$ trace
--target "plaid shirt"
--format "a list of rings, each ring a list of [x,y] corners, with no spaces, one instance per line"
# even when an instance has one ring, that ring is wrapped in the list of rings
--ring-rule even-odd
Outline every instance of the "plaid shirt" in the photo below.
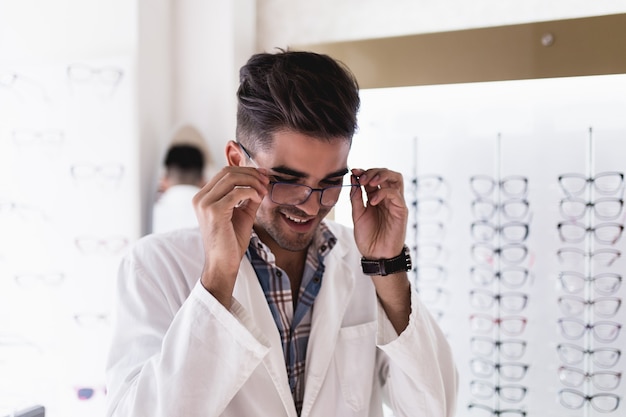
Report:
[[[266,245],[261,242],[257,235],[253,232],[246,255],[251,262],[259,280],[274,319],[280,334],[290,388],[294,399],[298,415],[300,415],[304,396],[306,352],[311,328],[311,321],[313,304],[321,286],[324,269],[324,259],[336,243],[336,238],[323,222],[317,231],[307,252],[307,256],[297,300],[294,307],[290,279],[284,271],[276,266],[274,256]]]

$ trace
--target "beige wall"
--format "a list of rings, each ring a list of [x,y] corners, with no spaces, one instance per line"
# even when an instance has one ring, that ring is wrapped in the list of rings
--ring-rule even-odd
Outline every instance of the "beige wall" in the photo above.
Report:
[[[373,38],[523,23],[610,14],[626,12],[626,0],[605,0],[601,1],[583,0],[528,0],[524,1],[510,0],[441,0],[437,1],[415,0],[396,0],[392,1],[370,0],[327,0],[305,1],[281,0],[257,0],[257,44],[259,49],[264,50],[296,44],[312,44],[325,42]]]

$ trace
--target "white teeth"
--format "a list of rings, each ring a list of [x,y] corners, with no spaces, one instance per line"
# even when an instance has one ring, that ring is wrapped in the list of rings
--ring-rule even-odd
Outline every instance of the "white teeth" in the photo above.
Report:
[[[305,220],[294,218],[288,215],[285,215],[288,219],[296,223],[305,223],[309,220]]]

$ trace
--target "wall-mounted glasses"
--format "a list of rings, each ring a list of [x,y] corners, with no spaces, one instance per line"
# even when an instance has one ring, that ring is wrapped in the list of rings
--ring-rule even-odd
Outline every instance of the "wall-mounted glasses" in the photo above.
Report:
[[[470,228],[472,238],[480,242],[491,242],[495,238],[497,234],[500,234],[504,241],[511,243],[522,243],[528,237],[529,231],[529,227],[528,223],[517,221],[506,222],[500,226],[497,226],[487,221],[480,220],[472,223]]]
[[[585,393],[569,388],[559,390],[559,399],[561,404],[565,407],[571,409],[581,409],[588,401],[594,409],[599,412],[606,413],[613,412],[618,408],[620,400],[620,396],[610,393],[599,393],[592,395],[586,395]]]
[[[603,295],[611,295],[617,292],[621,285],[622,277],[620,274],[609,272],[600,273],[593,276],[587,277],[582,273],[575,271],[564,271],[559,274],[559,280],[564,291],[571,294],[580,293],[585,287],[585,283],[592,283],[595,291]]]
[[[528,191],[528,179],[523,176],[515,175],[504,177],[501,181],[497,181],[492,177],[484,175],[477,175],[470,177],[471,190],[479,197],[489,197],[498,185],[504,195],[511,198],[521,198],[525,197]]]
[[[477,313],[470,315],[470,327],[472,331],[484,334],[489,333],[497,326],[501,332],[509,336],[518,336],[522,334],[527,324],[527,318],[520,316],[506,316],[495,318],[489,315]]]
[[[527,342],[519,339],[509,339],[495,340],[492,338],[484,336],[473,336],[470,341],[471,352],[479,356],[488,357],[497,352],[506,359],[511,360],[518,360],[523,356],[526,350]]]
[[[475,358],[470,361],[470,368],[473,374],[478,377],[487,378],[491,377],[497,371],[499,376],[506,381],[517,382],[524,378],[528,370],[529,366],[526,364],[515,362],[495,362],[482,358]]]
[[[481,404],[477,404],[473,403],[468,405],[468,412],[471,417],[526,417],[527,415],[526,411],[519,409],[503,409],[499,408],[497,409]]]
[[[582,174],[574,173],[569,173],[561,175],[558,178],[559,185],[566,195],[571,196],[578,196],[584,192],[587,184],[592,184],[595,191],[603,195],[613,195],[622,190],[624,179],[624,174],[620,172],[604,172],[596,174],[594,177],[588,177]]]
[[[577,345],[569,343],[562,343],[557,346],[557,351],[561,360],[568,365],[577,365],[583,362],[585,356],[589,355],[594,365],[603,368],[611,368],[617,364],[621,356],[621,352],[618,348],[604,347],[600,347],[592,349],[586,349]]]
[[[578,248],[566,247],[564,248],[560,248],[557,252],[557,257],[561,263],[574,267],[583,268],[585,260],[590,260],[595,267],[609,267],[622,256],[619,250],[612,248],[605,248],[593,250],[591,253]]]
[[[508,199],[499,204],[490,199],[480,197],[472,201],[472,212],[475,218],[479,220],[488,220],[492,219],[498,210],[509,220],[521,220],[526,218],[530,210],[530,203],[524,198],[514,198]]]
[[[498,281],[504,286],[510,289],[517,289],[522,287],[528,282],[532,280],[531,272],[527,268],[516,266],[512,266],[504,267],[497,271],[494,271],[492,267],[485,265],[477,265],[470,268],[470,276],[473,283],[480,286],[489,286]]]
[[[613,245],[621,238],[624,228],[622,224],[614,222],[599,223],[593,227],[588,227],[584,224],[576,221],[564,221],[557,224],[559,236],[564,243],[579,243],[583,241],[588,233],[591,233],[598,243],[606,245]]]
[[[586,323],[583,321],[576,318],[562,318],[558,320],[559,328],[562,336],[568,339],[573,340],[581,339],[586,332],[591,332],[597,342],[610,343],[618,338],[621,328],[621,324],[613,321],[597,321],[593,323]]]
[[[608,318],[615,316],[619,310],[621,303],[621,299],[617,297],[598,297],[592,300],[588,300],[578,296],[572,295],[563,295],[558,298],[558,304],[562,312],[567,316],[575,316],[580,315],[584,312],[586,308],[591,308],[594,314],[601,317]]]
[[[559,380],[565,385],[572,387],[580,387],[586,380],[590,380],[597,389],[605,391],[610,391],[615,389],[619,386],[621,379],[621,372],[609,371],[586,372],[581,369],[568,366],[561,366],[558,370]]]
[[[516,403],[522,401],[526,395],[527,391],[527,388],[518,384],[511,384],[495,385],[489,382],[480,380],[473,380],[470,384],[470,392],[474,397],[485,400],[492,398],[496,393],[501,400],[512,403]]]
[[[506,264],[513,265],[518,264],[524,261],[528,253],[528,249],[525,245],[516,243],[511,243],[496,247],[489,243],[480,242],[472,244],[471,249],[470,248],[473,259],[483,265],[493,265],[497,256]]]
[[[528,296],[520,292],[507,292],[495,293],[492,291],[484,289],[474,289],[470,291],[470,305],[474,308],[481,310],[491,309],[497,301],[500,310],[509,313],[518,313],[524,310],[528,301]]]
[[[593,210],[596,217],[601,220],[614,220],[618,218],[622,212],[624,203],[623,199],[615,197],[606,197],[597,199],[593,202],[587,201],[581,198],[573,197],[566,197],[560,201],[559,207],[562,216],[567,219],[574,220],[581,220],[589,210]]]

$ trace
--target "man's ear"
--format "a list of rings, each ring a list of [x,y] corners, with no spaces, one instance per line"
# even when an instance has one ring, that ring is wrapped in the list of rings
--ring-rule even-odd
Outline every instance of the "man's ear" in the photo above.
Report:
[[[242,166],[246,164],[246,157],[238,143],[234,141],[230,140],[227,144],[225,149],[226,155],[226,159],[229,166]]]

